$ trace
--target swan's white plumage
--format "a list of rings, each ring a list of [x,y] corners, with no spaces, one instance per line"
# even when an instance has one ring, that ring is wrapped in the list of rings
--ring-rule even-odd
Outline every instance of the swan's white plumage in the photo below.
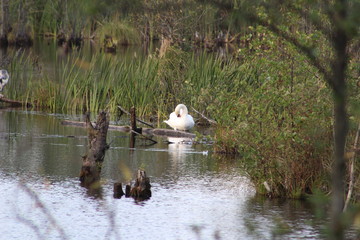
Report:
[[[183,104],[179,104],[175,109],[175,111],[170,114],[169,120],[163,121],[175,130],[188,130],[192,128],[195,124],[193,119],[191,115],[188,114],[188,110],[186,106]]]
[[[5,70],[0,70],[0,92],[2,92],[4,86],[8,83],[9,77],[9,75],[7,71]],[[3,97],[2,93],[1,95],[0,93],[0,97]]]

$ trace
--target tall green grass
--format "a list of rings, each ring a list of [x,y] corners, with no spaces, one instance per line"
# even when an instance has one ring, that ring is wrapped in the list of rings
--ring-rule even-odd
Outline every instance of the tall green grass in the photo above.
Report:
[[[158,76],[158,59],[150,57],[141,59],[139,58],[131,60],[119,59],[113,56],[99,53],[93,56],[90,61],[83,59],[80,55],[68,57],[66,61],[60,62],[56,69],[58,73],[58,80],[50,73],[43,72],[38,72],[34,66],[34,59],[24,54],[20,54],[12,59],[10,66],[11,80],[7,90],[6,95],[11,98],[21,100],[25,100],[34,103],[36,106],[49,109],[51,111],[78,112],[87,111],[96,112],[100,109],[106,109],[114,113],[117,109],[117,104],[127,108],[133,106],[137,107],[139,115],[148,115],[156,110],[159,103],[163,101],[162,96],[163,90],[160,86]]]
[[[170,48],[164,57],[160,58],[155,55],[150,55],[146,57],[127,59],[100,53],[95,54],[88,60],[78,53],[74,52],[63,61],[58,62],[53,74],[43,71],[39,71],[35,65],[36,59],[24,53],[13,59],[10,72],[17,83],[9,88],[10,96],[16,99],[30,101],[39,107],[46,108],[52,111],[75,112],[89,111],[96,112],[100,109],[107,109],[111,112],[115,112],[118,105],[128,108],[136,106],[139,115],[157,115],[166,118],[168,113],[180,102],[193,106],[200,110],[205,110],[217,101],[216,91],[232,91],[240,87],[233,83],[241,75],[238,62],[231,60],[224,63],[223,60],[203,53],[199,55],[192,53],[187,53],[175,48]]]

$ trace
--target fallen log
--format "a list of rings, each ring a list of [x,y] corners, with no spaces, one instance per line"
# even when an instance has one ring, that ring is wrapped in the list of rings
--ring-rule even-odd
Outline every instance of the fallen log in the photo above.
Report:
[[[28,107],[32,107],[32,104],[28,102],[23,102],[15,100],[9,99],[4,97],[0,97],[0,102],[3,102],[8,104],[12,107],[21,107],[23,106]]]
[[[168,129],[154,128],[156,129],[148,128],[142,128],[142,132],[143,134],[160,136],[171,137],[193,138],[197,137],[196,136],[195,134],[189,132],[172,130],[173,129]],[[86,127],[86,123],[85,122],[75,121],[64,120],[60,123],[63,125],[79,127]],[[109,125],[109,130],[112,130],[124,132],[130,132],[131,128],[128,126],[123,126]]]
[[[61,123],[63,125],[68,126],[83,127],[83,128],[87,127],[86,124],[86,122],[78,121],[63,120]],[[115,130],[123,132],[128,132],[130,131],[130,127],[128,126],[123,126],[109,125],[108,128],[108,130]],[[92,124],[97,124],[94,122],[92,122]]]
[[[109,119],[107,113],[103,111],[99,115],[94,126],[90,120],[90,114],[86,114],[86,125],[88,132],[88,147],[87,154],[82,157],[83,161],[80,173],[79,179],[82,186],[91,188],[98,185],[98,181],[99,183],[102,164],[105,156],[105,151],[109,148],[106,142],[106,138],[109,125]]]

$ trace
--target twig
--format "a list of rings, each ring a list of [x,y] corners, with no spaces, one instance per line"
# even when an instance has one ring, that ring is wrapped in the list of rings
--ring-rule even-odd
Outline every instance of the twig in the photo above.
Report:
[[[208,121],[211,125],[212,124],[216,125],[218,123],[216,121],[208,118],[203,114],[198,111],[192,107],[192,110],[200,115],[201,115],[201,117]]]
[[[148,123],[137,118],[136,119],[137,121],[146,125],[152,128],[154,128],[154,126]],[[119,105],[118,106],[118,107],[120,110],[128,115],[132,115],[131,114]]]
[[[350,201],[354,186],[354,164],[357,150],[356,152],[356,149],[358,144],[360,129],[360,123],[359,123],[357,131],[354,142],[354,152],[351,158],[350,163],[350,172],[349,189],[347,195],[347,197],[344,205],[343,212],[345,212],[347,208]]]

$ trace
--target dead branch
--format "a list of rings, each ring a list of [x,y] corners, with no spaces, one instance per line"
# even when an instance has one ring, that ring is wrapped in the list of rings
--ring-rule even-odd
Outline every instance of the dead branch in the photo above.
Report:
[[[215,125],[218,123],[216,121],[208,118],[203,114],[198,111],[192,107],[192,110],[198,114],[203,118],[209,122],[211,124]]]
[[[137,121],[148,126],[152,128],[153,128],[155,127],[151,124],[137,118],[136,117],[136,121]],[[130,116],[131,116],[131,114],[119,105],[118,106],[118,107],[121,111],[122,112]]]

